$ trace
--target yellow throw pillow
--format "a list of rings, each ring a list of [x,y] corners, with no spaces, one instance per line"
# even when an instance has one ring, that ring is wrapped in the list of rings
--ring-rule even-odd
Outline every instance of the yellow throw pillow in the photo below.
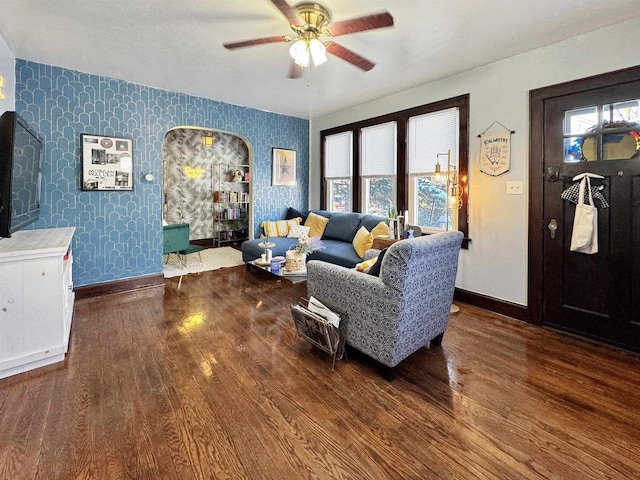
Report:
[[[379,257],[376,257],[360,263],[356,264],[355,268],[357,271],[367,273],[372,266],[377,262],[378,258]]]
[[[288,234],[291,227],[295,226],[300,224],[301,218],[295,218],[291,220],[264,221],[259,225],[264,229],[264,234],[269,237],[287,237]]]
[[[309,237],[319,237],[321,239],[329,219],[311,212],[310,212],[304,224],[305,226],[309,226],[310,230],[308,234]]]
[[[371,248],[373,244],[373,237],[371,233],[363,226],[357,231],[357,232],[352,242],[354,248],[357,254],[362,258],[364,255],[365,251]]]
[[[387,223],[383,221],[381,221],[372,229],[371,233],[373,237],[374,238],[382,236],[383,237],[387,237],[391,234],[390,233],[389,227]]]

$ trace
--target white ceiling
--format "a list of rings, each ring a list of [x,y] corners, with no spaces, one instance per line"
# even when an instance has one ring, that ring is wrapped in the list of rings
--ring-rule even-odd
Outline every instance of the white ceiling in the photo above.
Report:
[[[141,84],[304,118],[321,116],[498,60],[640,16],[637,0],[320,0],[331,11],[333,20],[343,20],[386,10],[394,16],[394,27],[336,37],[335,41],[378,64],[372,71],[364,72],[335,57],[296,80],[286,78],[290,62],[288,44],[280,43],[256,46],[230,51],[222,47],[223,43],[292,33],[287,21],[269,0],[0,0],[0,31],[17,58],[108,76]]]

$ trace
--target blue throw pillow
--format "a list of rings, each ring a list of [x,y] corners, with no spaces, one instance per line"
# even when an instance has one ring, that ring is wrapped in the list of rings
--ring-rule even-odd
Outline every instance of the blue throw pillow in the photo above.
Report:
[[[374,276],[379,277],[380,273],[381,265],[383,258],[387,251],[387,247],[386,249],[381,250],[377,260],[375,264],[371,267],[367,273]]]
[[[325,210],[313,210],[310,212],[316,213],[314,214],[322,216],[326,218],[330,218],[332,214],[332,212]]]
[[[362,217],[360,226],[364,226],[370,232],[381,222],[387,223],[388,219],[385,217],[370,214],[366,214],[362,216]]]
[[[290,220],[296,218],[302,218],[302,220],[301,224],[302,224],[306,221],[307,215],[302,214],[301,212],[296,209],[292,207],[289,207],[287,211],[285,216],[285,220]]]
[[[345,242],[351,243],[360,225],[360,221],[362,216],[360,213],[350,212],[334,212],[331,215],[325,229],[323,238],[338,240]]]

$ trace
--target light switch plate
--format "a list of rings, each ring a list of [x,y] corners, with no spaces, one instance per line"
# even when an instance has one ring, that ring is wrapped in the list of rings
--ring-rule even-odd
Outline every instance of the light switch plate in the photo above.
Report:
[[[507,181],[507,194],[510,195],[523,195],[524,193],[524,185],[523,181]]]

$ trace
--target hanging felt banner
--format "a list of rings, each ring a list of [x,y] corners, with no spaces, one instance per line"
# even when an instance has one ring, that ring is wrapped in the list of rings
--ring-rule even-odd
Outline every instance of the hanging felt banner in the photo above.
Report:
[[[494,176],[498,176],[508,171],[510,167],[510,143],[511,131],[506,131],[498,134],[484,134],[480,135],[481,141],[481,172]]]

